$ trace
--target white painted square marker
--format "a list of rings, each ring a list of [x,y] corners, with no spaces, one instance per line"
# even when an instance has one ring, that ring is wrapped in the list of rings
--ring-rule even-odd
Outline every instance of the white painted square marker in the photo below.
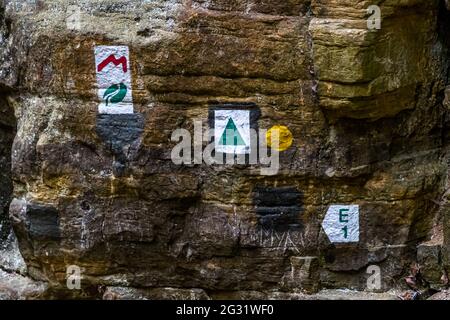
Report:
[[[214,124],[215,146],[215,152],[231,154],[248,154],[251,152],[250,133],[250,110],[214,110]]]
[[[129,50],[127,46],[95,46],[95,55],[96,73],[98,89],[98,96],[101,102],[99,106],[99,113],[106,114],[132,114],[134,111],[133,106],[132,93],[131,74],[129,56]]]

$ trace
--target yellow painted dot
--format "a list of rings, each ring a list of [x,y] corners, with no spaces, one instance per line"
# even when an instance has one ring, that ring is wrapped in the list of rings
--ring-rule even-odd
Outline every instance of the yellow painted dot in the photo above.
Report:
[[[290,148],[293,142],[293,136],[291,132],[286,126],[281,126],[277,125],[269,129],[266,135],[266,137],[267,145],[272,148],[272,136],[278,134],[278,141],[276,140],[273,142],[278,142],[278,147],[274,149],[278,151],[284,151]]]

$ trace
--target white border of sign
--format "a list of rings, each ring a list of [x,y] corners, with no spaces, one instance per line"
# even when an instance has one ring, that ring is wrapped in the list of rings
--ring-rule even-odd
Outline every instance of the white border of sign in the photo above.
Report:
[[[322,226],[329,239],[333,243],[348,243],[359,242],[359,237],[360,233],[359,226],[359,205],[331,205],[328,209],[322,224]],[[342,214],[342,219],[339,218]]]
[[[95,62],[98,91],[98,96],[101,102],[99,106],[99,113],[106,114],[130,114],[134,112],[132,96],[131,69],[130,69],[129,50],[127,46],[95,46]],[[123,100],[117,103],[107,105],[103,98],[106,91],[109,88],[113,85],[122,84],[126,86],[127,90],[126,94]]]
[[[214,126],[215,144],[215,148],[216,152],[222,153],[233,154],[247,154],[251,153],[250,118],[250,110],[214,110]],[[221,138],[225,131],[227,125],[230,118],[231,118],[235,124],[246,146],[239,146],[221,145],[220,142]]]

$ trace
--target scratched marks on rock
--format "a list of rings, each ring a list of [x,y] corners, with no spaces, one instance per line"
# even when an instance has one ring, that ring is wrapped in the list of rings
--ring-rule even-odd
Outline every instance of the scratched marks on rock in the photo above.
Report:
[[[299,253],[306,247],[304,235],[303,231],[290,230],[282,231],[278,231],[274,229],[270,229],[261,227],[257,231],[257,242],[260,247],[268,249],[280,250],[284,251],[289,249]]]

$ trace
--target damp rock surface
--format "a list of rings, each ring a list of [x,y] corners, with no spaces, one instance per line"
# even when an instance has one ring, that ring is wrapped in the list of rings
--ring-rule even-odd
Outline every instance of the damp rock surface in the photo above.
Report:
[[[289,299],[330,289],[368,290],[368,266],[378,266],[382,282],[367,299],[393,289],[409,289],[405,277],[415,277],[418,286],[439,290],[448,284],[449,253],[448,166],[448,101],[445,97],[449,66],[449,14],[442,0],[392,0],[379,3],[382,15],[381,29],[369,30],[367,25],[369,1],[329,0],[256,1],[193,0],[117,1],[109,0],[79,1],[78,12],[65,0],[31,1],[26,6],[10,0],[0,10],[0,241],[6,241],[12,225],[26,268],[19,280],[10,280],[10,274],[0,276],[0,289],[3,281],[37,281],[47,298],[146,299],[270,298]],[[240,135],[227,136],[221,141],[235,141],[234,147],[247,143],[245,127],[259,130],[279,126],[287,127],[294,138],[287,149],[279,152],[279,169],[265,176],[261,162],[233,165],[196,163],[195,150],[207,148],[208,138],[192,147],[191,164],[176,165],[171,159],[174,130],[183,129],[200,136],[216,125],[242,131]],[[96,64],[95,46],[127,46],[129,66],[115,60],[116,66],[131,74],[133,114],[98,114],[100,99],[107,96],[109,103],[127,99],[122,85],[102,88],[98,75],[104,66]],[[320,224],[331,205],[358,205],[359,242],[332,244]],[[67,267],[78,266],[81,273],[81,290],[68,290]],[[217,110],[243,110],[236,122],[223,124],[214,119]],[[350,290],[328,295],[317,294],[316,298],[351,298]],[[3,297],[28,298],[28,292],[2,290]],[[410,269],[417,262],[422,273]],[[347,214],[342,210],[340,218],[345,224]]]

